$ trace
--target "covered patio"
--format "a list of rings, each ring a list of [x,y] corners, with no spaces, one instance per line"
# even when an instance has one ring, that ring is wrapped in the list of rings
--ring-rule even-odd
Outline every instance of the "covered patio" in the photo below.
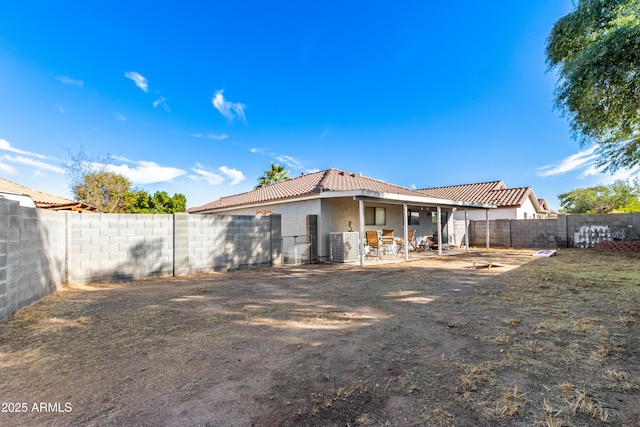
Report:
[[[464,229],[468,231],[468,209],[484,209],[488,220],[490,210],[496,205],[472,202],[465,202],[416,196],[360,190],[358,195],[353,195],[353,200],[358,201],[359,223],[359,265],[382,263],[389,263],[438,256],[469,252],[468,234],[464,232],[464,241],[460,248],[449,244],[447,226],[455,210],[463,210],[465,214]],[[378,212],[375,208],[382,209],[387,206],[395,208],[388,210],[397,212],[401,206],[401,221],[392,218],[392,223],[401,224],[401,234],[394,230],[393,235],[394,242],[404,242],[399,245],[399,250],[384,254],[380,252],[380,247],[376,256],[370,256],[371,252],[367,245],[366,231],[371,232],[372,227],[386,226],[387,222],[386,216],[387,210]],[[422,236],[415,232],[421,217],[425,219],[425,212],[434,219],[431,231],[435,245],[435,250],[430,250],[425,241],[424,227]],[[410,225],[415,236],[413,242],[406,242],[406,236],[410,236]],[[489,249],[489,229],[487,220],[486,237],[486,248]],[[384,219],[377,217],[385,215]]]

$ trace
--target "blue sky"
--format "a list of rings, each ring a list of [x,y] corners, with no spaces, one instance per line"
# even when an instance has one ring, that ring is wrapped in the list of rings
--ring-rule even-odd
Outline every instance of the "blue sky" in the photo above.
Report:
[[[592,147],[582,147],[571,136],[567,122],[552,105],[556,76],[546,68],[544,53],[545,41],[553,24],[571,9],[571,0],[460,2],[413,1],[237,2],[73,1],[43,2],[5,2],[0,8],[0,176],[32,188],[71,197],[62,162],[81,149],[96,157],[110,156],[111,166],[143,190],[185,194],[189,208],[252,189],[271,162],[285,165],[291,175],[334,167],[404,186],[417,188],[501,180],[509,187],[529,186],[557,210],[559,193],[616,179],[595,169]]]

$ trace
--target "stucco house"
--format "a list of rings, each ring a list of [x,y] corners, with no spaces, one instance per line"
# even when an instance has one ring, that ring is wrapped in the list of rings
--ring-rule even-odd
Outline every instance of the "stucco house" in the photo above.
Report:
[[[499,219],[545,219],[549,217],[550,212],[545,201],[537,198],[532,187],[507,188],[503,181],[493,181],[488,182],[419,189],[426,196],[472,202],[493,204],[497,207],[488,212],[490,220]],[[486,211],[468,211],[468,218],[472,220],[486,220]],[[455,212],[454,219],[459,220],[464,219],[464,212]]]
[[[21,206],[43,208],[41,209],[57,210],[76,211],[80,212],[85,211],[96,211],[95,207],[84,203],[30,188],[0,177],[0,198],[18,201]]]
[[[403,237],[413,230],[415,244],[424,243],[428,236],[436,236],[440,243],[447,244],[451,213],[457,210],[478,209],[486,210],[496,207],[491,203],[457,200],[432,196],[422,192],[338,169],[329,169],[306,174],[240,194],[221,198],[205,205],[188,209],[189,214],[265,215],[281,214],[282,222],[283,253],[287,251],[285,246],[297,244],[301,241],[311,245],[314,260],[331,260],[330,240],[333,233],[358,232],[360,249],[358,253],[362,264],[364,249],[364,235],[366,231],[393,230],[394,236]],[[304,236],[311,236],[311,242],[305,241]]]

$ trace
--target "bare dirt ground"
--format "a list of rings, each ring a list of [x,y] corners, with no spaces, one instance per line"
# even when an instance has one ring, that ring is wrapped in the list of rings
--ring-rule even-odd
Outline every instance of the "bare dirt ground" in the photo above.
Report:
[[[554,258],[534,258],[532,250],[493,250],[486,252],[372,267],[325,265],[268,269],[124,283],[71,286],[0,324],[0,425],[298,426],[640,426],[640,254],[611,254],[590,250],[563,250]],[[498,261],[506,266],[489,269],[471,268],[474,261]]]

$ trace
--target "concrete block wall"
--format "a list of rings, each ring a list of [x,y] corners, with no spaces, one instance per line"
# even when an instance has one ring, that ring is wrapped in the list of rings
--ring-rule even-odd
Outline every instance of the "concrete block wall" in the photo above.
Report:
[[[627,213],[623,214],[593,214],[559,215],[557,219],[490,220],[490,246],[501,247],[544,248],[597,248],[599,241],[640,241],[640,213]],[[475,220],[469,222],[470,246],[485,247],[485,221]]]
[[[595,215],[586,214],[572,215],[567,216],[566,230],[567,238],[570,247],[577,247],[588,248],[597,247],[599,240],[624,241],[632,241],[640,239],[640,213],[627,213],[623,214]]]
[[[269,238],[265,239],[261,236],[271,236],[271,220],[280,216],[227,216],[217,216],[218,220],[214,230],[214,271],[221,271],[271,265],[271,253],[273,241]]]
[[[53,293],[62,287],[64,282],[65,260],[65,215],[57,212],[49,212],[22,206],[17,202],[4,200],[0,200],[0,320],[5,318]]]
[[[122,281],[173,275],[173,239],[174,227],[172,215],[125,214],[93,214],[89,213],[77,214],[69,213],[70,233],[68,282],[83,283],[105,281]]]
[[[101,214],[50,211],[19,206],[18,202],[0,199],[0,321],[59,289],[66,283],[83,283],[105,281],[122,281],[164,276],[178,276],[193,273],[219,271],[260,266],[279,265],[281,252],[281,216],[275,215],[262,217],[246,216],[224,216],[177,214],[173,215]]]
[[[537,219],[530,219],[528,220],[511,220],[510,225],[511,243],[510,247],[519,248],[526,248],[530,247],[539,248],[558,248],[558,233],[557,220]]]

